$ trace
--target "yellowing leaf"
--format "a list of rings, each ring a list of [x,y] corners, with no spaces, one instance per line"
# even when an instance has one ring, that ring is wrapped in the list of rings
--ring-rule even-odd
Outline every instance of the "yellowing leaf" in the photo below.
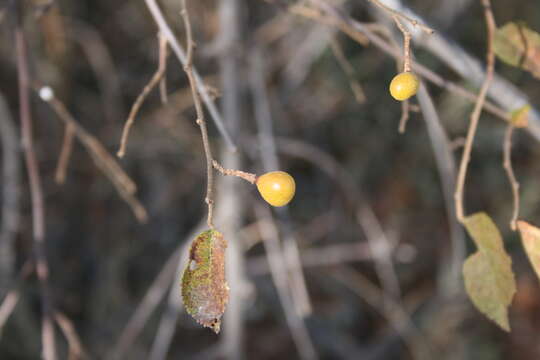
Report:
[[[524,221],[518,221],[517,225],[521,236],[522,242],[528,257],[538,277],[540,278],[540,229]]]
[[[540,78],[540,34],[528,28],[525,24],[518,22],[511,22],[496,30],[494,40],[494,50],[499,59],[512,66],[519,67],[532,73],[535,77]]]
[[[192,243],[189,254],[189,260],[182,278],[182,296],[184,305],[187,312],[200,324],[206,327],[210,327],[214,332],[219,333],[220,329],[220,319],[224,312],[228,301],[229,293],[229,289],[225,277],[225,252],[227,243],[222,234],[214,230],[208,230],[198,235]]]
[[[466,260],[463,266],[463,273],[467,292],[473,303],[479,310],[505,330],[509,332],[508,308],[516,291],[515,281],[511,266],[511,259],[506,253],[501,236],[496,226],[488,215],[482,212],[471,215],[464,220],[464,225],[479,250]]]
[[[528,103],[520,108],[512,112],[511,113],[511,124],[518,128],[524,128],[528,126],[528,117],[531,107]]]

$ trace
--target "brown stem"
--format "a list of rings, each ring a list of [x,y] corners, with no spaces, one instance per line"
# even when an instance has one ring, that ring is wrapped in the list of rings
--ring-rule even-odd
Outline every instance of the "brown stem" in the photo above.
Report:
[[[503,167],[505,170],[508,178],[511,185],[513,198],[513,212],[510,224],[511,229],[515,231],[517,227],[517,221],[519,214],[520,203],[519,194],[519,183],[516,179],[513,169],[511,159],[512,135],[515,128],[513,124],[509,124],[505,133],[503,145]]]
[[[17,21],[15,31],[15,37],[19,94],[22,140],[25,162],[29,179],[32,209],[34,252],[36,267],[40,288],[42,311],[42,336],[43,356],[44,360],[56,360],[55,340],[49,284],[48,285],[49,271],[45,248],[45,212],[41,181],[34,146],[31,113],[30,107],[29,84],[30,84],[28,66],[25,36],[20,21]],[[16,2],[16,8],[20,13],[20,2]]]
[[[484,10],[484,14],[486,22],[487,32],[487,51],[486,56],[487,60],[486,71],[486,76],[481,88],[478,98],[470,118],[470,122],[465,144],[459,169],[457,180],[456,190],[454,196],[456,204],[456,216],[459,221],[463,222],[465,217],[464,212],[463,198],[464,186],[468,166],[470,159],[472,147],[482,108],[486,98],[487,92],[493,78],[495,58],[493,48],[493,37],[496,26],[489,0],[481,0]]]
[[[243,171],[232,169],[227,169],[220,165],[217,161],[213,160],[213,167],[223,175],[228,176],[235,176],[243,179],[255,185],[257,178],[256,174],[248,173]]]
[[[118,157],[122,158],[125,154],[129,133],[132,126],[135,120],[135,118],[140,108],[148,95],[154,88],[164,77],[166,69],[166,40],[163,36],[159,35],[159,43],[160,59],[157,70],[137,98],[132,107],[123,129],[120,147],[117,153]]]
[[[196,123],[199,125],[201,133],[206,160],[207,184],[206,196],[205,201],[208,207],[207,225],[213,230],[213,210],[214,206],[213,195],[213,158],[208,138],[208,133],[206,123],[199,93],[198,91],[193,69],[193,51],[195,45],[192,36],[192,30],[188,10],[187,12],[186,0],[181,0],[181,14],[185,23],[187,47],[187,59],[184,68],[184,70],[189,80],[196,111],[197,117]]]

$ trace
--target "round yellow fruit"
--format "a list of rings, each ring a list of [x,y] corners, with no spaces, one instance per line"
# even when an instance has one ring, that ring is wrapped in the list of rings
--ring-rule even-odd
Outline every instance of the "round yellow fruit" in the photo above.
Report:
[[[408,99],[416,94],[418,90],[419,85],[419,81],[416,75],[410,72],[404,72],[395,76],[392,80],[389,87],[390,93],[392,97],[399,101],[403,101]]]
[[[258,177],[256,181],[256,185],[263,199],[273,206],[278,207],[284,206],[290,202],[294,196],[295,192],[295,182],[293,177],[287,173],[282,171],[272,171],[274,172],[269,172]]]

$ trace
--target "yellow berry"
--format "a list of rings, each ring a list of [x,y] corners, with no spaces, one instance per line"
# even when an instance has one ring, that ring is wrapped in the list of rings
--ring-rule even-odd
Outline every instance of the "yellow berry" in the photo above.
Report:
[[[290,202],[295,193],[295,182],[293,177],[287,173],[282,171],[273,171],[262,175],[256,179],[256,183],[258,190],[265,201],[266,201],[271,205],[277,207],[283,206]]]
[[[416,75],[410,72],[404,72],[395,76],[392,80],[390,84],[390,93],[395,99],[399,101],[403,101],[408,99],[416,94],[419,86],[419,81]]]

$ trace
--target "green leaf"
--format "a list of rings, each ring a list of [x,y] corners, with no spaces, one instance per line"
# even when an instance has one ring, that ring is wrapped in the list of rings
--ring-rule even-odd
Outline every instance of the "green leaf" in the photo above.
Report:
[[[496,30],[494,38],[494,50],[499,59],[512,66],[519,67],[532,73],[535,77],[540,78],[540,34],[528,28],[526,24],[519,22],[511,22]]]
[[[496,226],[488,215],[482,212],[471,215],[464,220],[464,225],[479,250],[466,260],[463,266],[463,272],[466,290],[470,298],[477,309],[500,326],[503,330],[510,331],[508,316],[508,308],[516,291],[515,281],[511,266],[512,261],[505,251],[502,238]]]
[[[198,235],[191,244],[188,263],[182,277],[182,296],[184,305],[187,312],[200,324],[206,327],[210,327],[214,332],[219,333],[220,329],[220,320],[224,312],[228,301],[229,293],[229,289],[225,277],[225,252],[227,243],[222,234],[215,230],[208,230]]]
[[[523,245],[526,253],[538,277],[540,278],[540,229],[524,221],[518,221],[517,226],[520,233]]]

